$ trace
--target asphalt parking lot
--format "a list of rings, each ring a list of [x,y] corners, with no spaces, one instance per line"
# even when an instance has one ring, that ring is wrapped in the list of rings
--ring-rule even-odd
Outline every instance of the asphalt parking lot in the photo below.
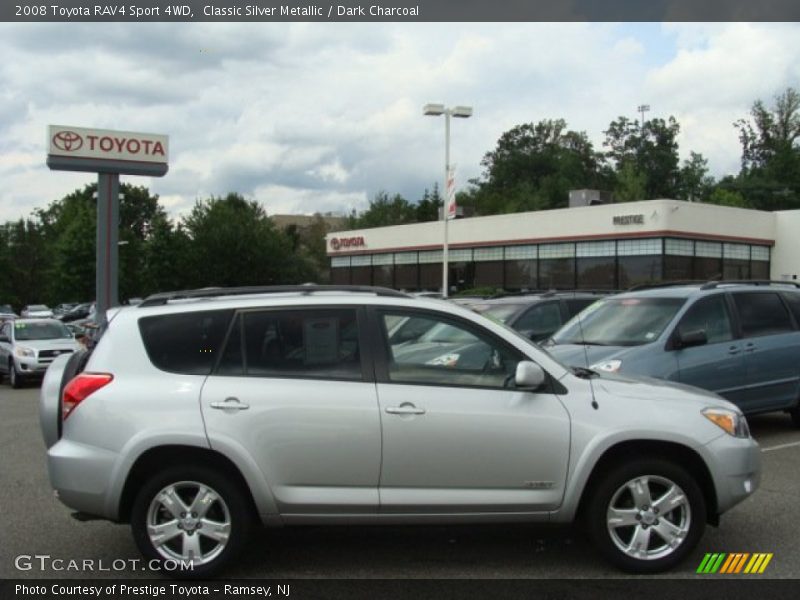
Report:
[[[511,525],[456,527],[315,527],[268,530],[255,535],[238,567],[227,574],[236,578],[264,577],[272,579],[345,578],[618,578],[623,574],[607,566],[579,532],[562,528]],[[86,572],[33,568],[21,571],[14,566],[18,555],[47,555],[53,559],[102,561],[107,565],[118,559],[126,561],[140,558],[127,527],[104,522],[79,523],[69,516],[69,511],[53,497],[46,475],[45,452],[38,424],[38,386],[13,391],[5,384],[0,387],[0,506],[2,510],[2,543],[0,547],[0,578],[154,577],[151,572],[135,570]],[[800,487],[800,433],[785,414],[773,414],[750,418],[752,433],[762,446],[764,471],[761,489],[753,497],[723,516],[720,528],[709,527],[694,554],[679,569],[665,576],[682,578],[703,577],[694,572],[707,552],[767,552],[775,554],[762,578],[800,578],[800,519],[796,518]]]

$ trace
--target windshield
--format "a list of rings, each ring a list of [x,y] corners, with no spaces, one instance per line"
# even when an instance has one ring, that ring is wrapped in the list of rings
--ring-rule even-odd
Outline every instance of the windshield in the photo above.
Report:
[[[9,305],[0,305],[0,313],[13,313],[12,307]]]
[[[72,338],[70,331],[66,326],[59,322],[18,322],[14,324],[15,334],[16,341]]]
[[[686,298],[610,298],[596,302],[572,319],[552,337],[554,344],[578,344],[620,346],[634,346],[649,343],[657,339],[685,302]]]
[[[514,303],[484,303],[480,304],[474,304],[469,307],[479,313],[491,317],[500,322],[505,323],[508,319],[514,315],[527,305],[522,303],[512,304]]]

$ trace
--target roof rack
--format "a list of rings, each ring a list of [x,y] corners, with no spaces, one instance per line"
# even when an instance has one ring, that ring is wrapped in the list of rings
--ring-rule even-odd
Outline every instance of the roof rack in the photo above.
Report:
[[[715,281],[701,280],[674,280],[674,281],[638,284],[631,287],[626,290],[628,292],[662,288],[669,287],[685,286],[696,285],[700,286],[719,283]]]
[[[722,285],[742,285],[765,286],[775,285],[792,286],[800,289],[800,284],[794,281],[774,280],[721,280],[719,281],[713,281],[705,283],[701,288],[702,290],[714,289]]]
[[[619,290],[601,289],[584,289],[562,290],[549,289],[547,290],[524,290],[516,292],[502,292],[488,297],[488,299],[496,299],[509,297],[535,295],[544,298],[554,297],[561,294],[604,294],[609,295],[621,293]]]
[[[179,291],[157,293],[149,296],[137,306],[142,307],[165,305],[171,300],[221,297],[256,294],[270,294],[293,293],[309,294],[319,292],[335,292],[370,293],[380,296],[409,298],[408,294],[384,287],[351,285],[330,285],[305,284],[299,285],[249,286],[227,288],[221,287],[216,287]]]

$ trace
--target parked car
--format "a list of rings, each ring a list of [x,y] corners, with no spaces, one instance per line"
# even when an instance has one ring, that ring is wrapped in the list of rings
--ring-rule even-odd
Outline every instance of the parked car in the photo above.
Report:
[[[57,317],[57,316],[65,314],[75,307],[79,303],[61,303],[56,306],[53,310],[53,316]]]
[[[108,324],[93,351],[58,358],[48,370],[41,391],[40,416],[51,484],[62,502],[85,518],[92,516],[130,524],[136,544],[147,559],[189,561],[194,569],[173,575],[205,577],[221,570],[243,547],[256,519],[267,525],[470,522],[584,522],[601,553],[621,569],[652,573],[673,567],[696,547],[707,522],[717,524],[720,515],[755,492],[760,480],[760,452],[739,409],[720,397],[697,389],[569,368],[520,335],[471,311],[443,301],[417,298],[393,290],[354,286],[279,286],[262,288],[200,290],[158,294],[133,307],[109,310]],[[392,339],[391,333],[412,320],[421,334]]]
[[[16,319],[18,316],[10,305],[6,304],[0,304],[0,323],[10,320]]]
[[[20,315],[23,318],[53,318],[53,311],[45,305],[41,304],[32,304],[24,307]]]
[[[800,427],[800,290],[796,284],[753,282],[723,282],[669,286],[630,292],[602,300],[586,309],[554,335],[547,350],[565,363],[605,371],[656,377],[692,385],[718,393],[736,405],[746,414],[786,410]]]
[[[547,339],[576,314],[599,299],[608,296],[609,292],[575,291],[558,292],[550,291],[542,293],[526,293],[502,295],[468,305],[472,310],[500,321],[518,331],[535,342],[540,342]]]
[[[89,302],[78,304],[65,313],[55,316],[65,323],[84,319],[88,317],[92,309],[93,303]]]
[[[19,388],[26,379],[41,378],[54,359],[61,354],[70,354],[79,348],[71,332],[59,321],[52,319],[18,319],[3,323],[0,327],[0,374],[5,375],[13,388]]]

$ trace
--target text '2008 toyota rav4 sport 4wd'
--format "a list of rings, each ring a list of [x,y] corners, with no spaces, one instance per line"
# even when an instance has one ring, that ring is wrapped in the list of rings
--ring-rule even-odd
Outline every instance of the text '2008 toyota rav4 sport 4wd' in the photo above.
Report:
[[[760,454],[740,410],[718,396],[697,389],[565,367],[540,348],[504,326],[444,301],[420,299],[382,288],[301,286],[205,290],[154,295],[138,306],[116,311],[93,353],[56,361],[46,375],[41,396],[41,417],[51,482],[62,502],[80,513],[130,524],[138,547],[151,560],[193,561],[192,576],[210,576],[235,557],[258,519],[266,525],[372,523],[570,522],[581,518],[602,554],[621,569],[650,573],[674,567],[698,543],[707,522],[717,524],[718,516],[750,495],[759,486]],[[413,339],[397,331],[419,331]]]

